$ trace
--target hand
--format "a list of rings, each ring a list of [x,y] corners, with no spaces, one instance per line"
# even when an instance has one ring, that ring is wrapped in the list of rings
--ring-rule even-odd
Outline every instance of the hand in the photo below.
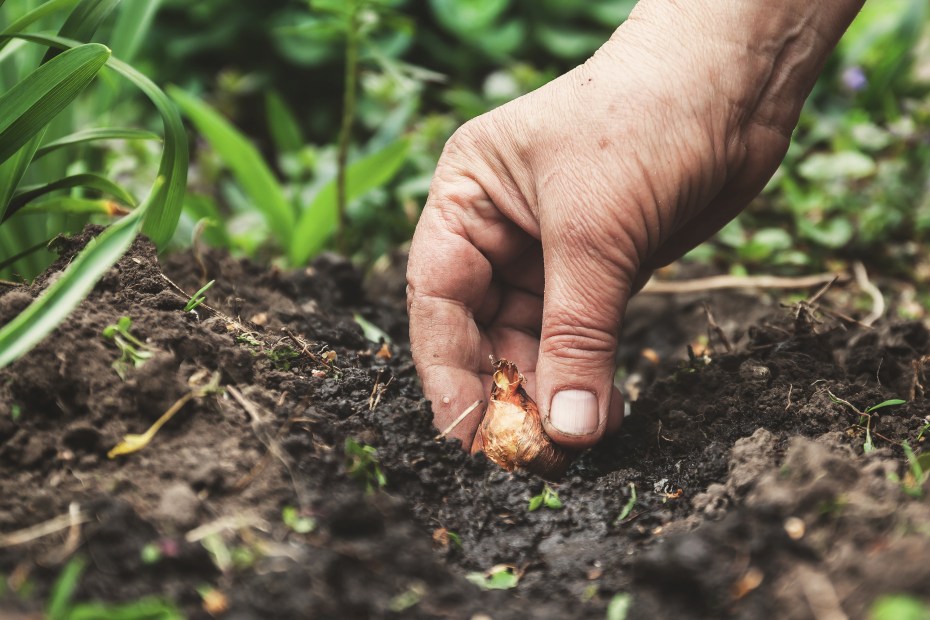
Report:
[[[848,0],[826,9],[802,2],[688,3],[685,7],[665,0],[642,0],[632,16],[590,61],[540,89],[463,125],[445,146],[412,244],[407,275],[412,354],[440,429],[475,401],[487,398],[491,368],[489,354],[514,361],[528,380],[528,392],[537,400],[547,433],[559,444],[580,448],[592,445],[622,422],[622,398],[612,384],[619,327],[629,298],[655,268],[668,263],[715,232],[757,195],[782,160],[801,107],[823,62],[861,2]],[[469,448],[485,407],[480,407],[452,432]]]

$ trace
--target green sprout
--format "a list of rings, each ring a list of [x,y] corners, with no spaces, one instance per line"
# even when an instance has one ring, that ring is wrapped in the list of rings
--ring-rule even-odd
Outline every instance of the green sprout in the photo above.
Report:
[[[300,357],[300,352],[288,346],[279,346],[265,351],[265,354],[277,370],[286,371],[291,369],[293,360]]]
[[[171,603],[155,598],[148,597],[127,603],[113,605],[97,602],[72,603],[72,599],[87,563],[83,558],[75,557],[64,567],[55,584],[50,595],[45,617],[51,620],[72,620],[92,618],[99,620],[180,620],[184,617]]]
[[[365,484],[366,492],[371,493],[375,490],[383,488],[386,484],[387,480],[380,467],[377,457],[377,452],[374,447],[359,443],[350,437],[345,440],[346,469],[349,476]]]
[[[902,482],[902,489],[909,495],[913,497],[918,498],[922,496],[922,487],[924,483],[930,475],[930,461],[927,460],[930,455],[922,454],[917,456],[906,440],[901,444],[908,462],[909,467],[909,471]]]
[[[104,337],[113,341],[121,351],[121,356],[113,362],[112,366],[121,379],[125,379],[126,373],[130,367],[139,368],[154,354],[147,345],[130,333],[131,321],[130,316],[123,316],[116,323],[107,326],[102,333]]]
[[[617,525],[629,517],[637,501],[637,494],[635,486],[632,482],[629,483],[630,493],[630,497],[621,512],[615,520],[613,525]]]
[[[299,534],[305,534],[314,530],[316,526],[316,521],[312,517],[300,515],[300,511],[295,506],[286,506],[282,511],[282,520],[290,529]]]
[[[205,292],[212,287],[216,280],[211,280],[196,292],[188,301],[184,308],[184,312],[190,312],[194,310],[205,301]]]
[[[866,437],[863,447],[864,454],[868,454],[875,449],[871,432],[871,414],[879,409],[891,406],[906,404],[907,401],[900,399],[889,399],[879,403],[870,406],[862,411],[853,405],[848,401],[838,397],[828,389],[827,394],[833,403],[846,405],[859,416],[858,425],[865,427]]]
[[[528,510],[532,512],[544,506],[549,509],[556,510],[563,508],[563,504],[557,494],[548,484],[544,484],[542,491],[537,495],[533,497],[529,500]]]
[[[484,572],[471,572],[466,575],[466,579],[485,590],[506,589],[511,589],[517,586],[519,582],[521,574],[513,565],[505,564],[499,564]]]

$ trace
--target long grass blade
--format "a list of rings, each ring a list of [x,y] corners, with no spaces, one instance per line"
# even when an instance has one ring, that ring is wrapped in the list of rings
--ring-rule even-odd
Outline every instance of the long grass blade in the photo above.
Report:
[[[210,106],[179,88],[171,87],[167,91],[200,133],[204,136],[231,171],[256,208],[261,210],[270,228],[283,246],[288,247],[293,233],[295,218],[294,211],[275,176],[258,151],[250,141]]]
[[[26,187],[16,192],[4,216],[4,220],[10,217],[35,199],[57,190],[81,187],[92,189],[111,195],[129,206],[135,206],[135,200],[124,188],[103,176],[92,173],[83,173],[65,177],[49,183]]]
[[[114,55],[124,62],[131,63],[135,57],[142,42],[158,10],[161,0],[132,0],[122,4],[119,9],[111,38],[109,42]]]
[[[69,38],[79,42],[85,42],[90,41],[99,26],[119,4],[122,0],[81,0],[78,4],[70,13],[58,32],[59,37]],[[50,47],[42,62],[47,62],[60,53],[58,49]]]
[[[30,25],[43,18],[60,10],[72,7],[77,4],[78,0],[50,0],[27,12],[7,26],[0,34],[7,35],[11,35],[21,32]],[[0,40],[0,51],[13,40],[8,38]]]
[[[6,161],[60,112],[90,83],[109,58],[110,52],[105,46],[98,44],[85,44],[65,52],[51,62],[42,65],[8,91],[0,96],[0,163]]]
[[[152,199],[152,205],[146,217],[143,230],[159,247],[163,247],[171,238],[180,216],[185,192],[189,157],[187,139],[181,118],[176,107],[163,91],[137,70],[111,56],[106,65],[138,87],[152,102],[161,115],[165,132],[164,147],[159,169],[159,177],[164,177],[164,185],[156,197]],[[81,44],[70,39],[54,36],[21,34],[20,38],[56,48],[72,48]]]
[[[302,212],[298,221],[289,254],[291,262],[294,266],[305,264],[309,258],[319,252],[337,227],[338,220],[335,178],[323,186],[307,209]],[[348,166],[346,194],[347,202],[356,199],[373,189],[388,182],[396,173],[406,160],[409,144],[408,139],[401,139],[376,152],[355,161]]]
[[[277,91],[271,90],[266,94],[265,105],[267,123],[271,136],[276,148],[279,153],[289,153],[299,151],[305,144],[299,125],[293,112]]]
[[[158,178],[147,200],[129,215],[108,228],[82,250],[56,280],[45,289],[36,300],[0,330],[0,368],[5,367],[30,350],[67,317],[70,313],[87,295],[106,272],[125,252],[135,238],[146,212],[156,197],[161,193],[162,179]]]
[[[148,140],[161,141],[161,136],[150,131],[132,128],[95,128],[78,131],[47,143],[40,147],[35,154],[35,160],[55,150],[62,148],[92,141],[117,139],[132,140]]]

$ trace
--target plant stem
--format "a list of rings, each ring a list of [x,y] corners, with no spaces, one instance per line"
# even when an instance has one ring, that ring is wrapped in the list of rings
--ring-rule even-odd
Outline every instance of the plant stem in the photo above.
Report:
[[[351,133],[355,112],[356,98],[359,33],[359,4],[357,0],[353,0],[349,13],[346,36],[346,61],[345,66],[343,106],[337,156],[337,181],[336,185],[338,217],[337,240],[337,249],[344,255],[347,251],[347,187],[346,170]]]

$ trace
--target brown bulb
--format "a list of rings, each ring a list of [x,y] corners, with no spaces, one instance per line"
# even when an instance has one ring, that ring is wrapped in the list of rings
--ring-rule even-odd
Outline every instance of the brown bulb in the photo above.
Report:
[[[504,359],[496,361],[492,360],[495,369],[488,408],[478,429],[472,448],[472,454],[483,451],[488,458],[509,472],[518,468],[527,470],[544,478],[553,479],[561,476],[571,461],[572,452],[553,443],[544,431],[537,405],[529,396],[523,387],[525,379],[514,363]]]

